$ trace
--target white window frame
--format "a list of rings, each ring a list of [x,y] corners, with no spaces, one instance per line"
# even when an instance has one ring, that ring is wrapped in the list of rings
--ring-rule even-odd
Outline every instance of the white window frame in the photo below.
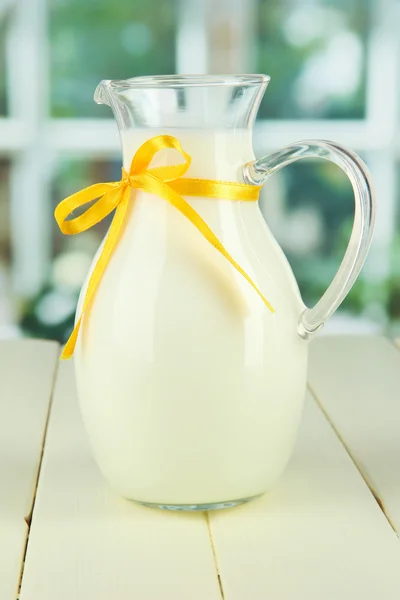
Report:
[[[0,119],[0,154],[10,158],[11,239],[12,247],[12,279],[14,291],[21,297],[29,297],[36,293],[47,279],[52,259],[52,218],[50,187],[53,167],[58,157],[64,155],[87,157],[115,158],[121,154],[117,129],[113,119],[55,119],[49,117],[49,54],[47,28],[48,9],[45,0],[0,0],[11,13],[7,39],[7,63],[9,116]],[[265,153],[297,140],[307,138],[332,139],[368,156],[368,161],[374,176],[379,206],[373,256],[369,263],[368,274],[378,280],[386,276],[389,268],[389,248],[395,232],[397,189],[396,168],[400,153],[399,105],[400,85],[399,42],[400,6],[396,0],[383,0],[373,3],[375,12],[367,59],[366,117],[362,120],[264,120],[258,122],[255,131],[255,148]],[[218,18],[231,20],[232,27],[240,27],[235,53],[236,70],[244,72],[250,69],[254,41],[252,37],[255,0],[202,0],[181,0],[177,40],[177,72],[215,72],[210,47],[210,29]],[[196,45],[196,52],[188,52],[188,39],[192,48]]]

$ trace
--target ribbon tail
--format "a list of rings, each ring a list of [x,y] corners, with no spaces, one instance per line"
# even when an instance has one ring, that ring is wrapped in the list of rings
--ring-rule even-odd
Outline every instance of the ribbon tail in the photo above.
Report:
[[[84,315],[93,300],[108,263],[119,239],[121,233],[127,210],[130,197],[131,188],[127,187],[123,192],[123,197],[117,207],[105,241],[103,249],[90,277],[87,287],[85,297],[80,316],[76,323],[72,333],[69,338],[65,346],[61,355],[61,359],[68,359],[73,355]]]
[[[82,315],[76,323],[72,332],[63,349],[60,357],[62,360],[66,360],[72,357],[74,351],[78,336],[82,320]]]
[[[250,277],[231,255],[210,228],[200,216],[182,197],[178,196],[181,199],[180,206],[174,205],[196,228],[211,244],[216,250],[222,254],[235,269],[239,273],[244,277],[265,304],[271,313],[276,313],[273,307],[258,287]]]

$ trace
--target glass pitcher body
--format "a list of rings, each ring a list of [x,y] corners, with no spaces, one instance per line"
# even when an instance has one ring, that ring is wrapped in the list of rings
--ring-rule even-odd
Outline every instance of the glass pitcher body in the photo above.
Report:
[[[129,173],[133,157],[148,139],[172,136],[192,159],[184,177],[257,186],[278,168],[306,155],[332,159],[345,170],[353,183],[356,200],[355,224],[349,249],[333,283],[316,307],[309,309],[303,303],[290,266],[264,220],[257,202],[197,195],[183,197],[247,275],[247,280],[176,207],[160,196],[143,189],[132,189],[121,233],[88,310],[84,313],[75,352],[76,375],[81,409],[96,459],[107,480],[121,495],[149,505],[188,510],[229,507],[262,494],[275,483],[290,458],[299,425],[306,388],[308,341],[340,303],[357,276],[369,246],[374,216],[370,179],[361,160],[329,142],[302,142],[263,159],[255,159],[252,147],[252,129],[257,109],[269,80],[265,75],[140,78],[119,82],[101,82],[94,99],[112,106],[121,133],[124,171]],[[160,149],[150,165],[156,169],[175,165],[180,159],[174,150]],[[90,276],[90,272],[76,312],[80,318]],[[248,279],[254,282],[273,308],[269,310]],[[106,239],[93,260],[92,273],[104,248]]]

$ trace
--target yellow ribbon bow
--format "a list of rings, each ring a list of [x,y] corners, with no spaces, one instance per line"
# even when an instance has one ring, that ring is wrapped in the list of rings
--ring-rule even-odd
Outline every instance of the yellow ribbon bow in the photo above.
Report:
[[[166,135],[161,135],[147,140],[137,151],[132,160],[129,174],[122,168],[122,181],[116,182],[94,184],[72,195],[60,202],[55,211],[55,218],[62,233],[69,235],[77,234],[88,229],[103,219],[115,209],[115,214],[107,235],[103,249],[89,280],[81,314],[63,351],[61,358],[70,358],[74,351],[83,316],[93,299],[101,279],[114,249],[118,241],[130,198],[131,187],[160,196],[181,212],[251,285],[272,313],[273,308],[252,280],[228,252],[203,219],[182,196],[202,196],[244,201],[257,201],[260,187],[241,183],[199,179],[182,178],[191,164],[191,157],[184,151],[176,138]],[[177,150],[185,160],[183,164],[148,169],[149,165],[157,152],[167,148]],[[67,220],[70,214],[76,209],[96,199],[98,201],[93,204],[80,216]]]

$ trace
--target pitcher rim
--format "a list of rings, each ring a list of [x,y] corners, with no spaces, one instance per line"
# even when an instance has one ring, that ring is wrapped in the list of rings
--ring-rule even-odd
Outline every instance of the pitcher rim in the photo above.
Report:
[[[107,80],[109,86],[115,89],[128,88],[143,88],[184,87],[219,86],[227,85],[234,86],[266,85],[270,80],[270,76],[263,74],[192,74],[178,75],[166,75],[144,76],[135,77],[124,80]]]

